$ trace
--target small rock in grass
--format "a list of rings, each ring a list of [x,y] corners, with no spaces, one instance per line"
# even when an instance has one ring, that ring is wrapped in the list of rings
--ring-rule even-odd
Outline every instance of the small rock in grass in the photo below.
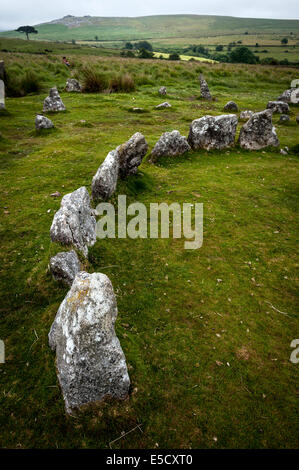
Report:
[[[154,159],[159,157],[166,156],[174,156],[181,155],[190,150],[192,150],[185,136],[183,136],[176,130],[170,132],[166,132],[161,136],[159,140],[155,145],[151,154]]]
[[[35,126],[37,130],[44,129],[49,129],[54,127],[54,125],[52,121],[48,118],[42,115],[37,115],[35,121]]]
[[[156,109],[166,108],[170,108],[171,106],[171,104],[167,102],[164,102],[156,106]]]
[[[229,101],[224,107],[224,111],[237,112],[238,112],[238,105],[233,101]]]
[[[160,87],[158,92],[159,92],[160,95],[165,95],[167,94],[167,90],[165,86],[161,86],[163,87]]]
[[[82,92],[82,87],[78,81],[78,80],[70,78],[68,78],[66,84],[66,91],[69,92]]]
[[[49,96],[44,100],[43,111],[44,112],[54,112],[65,111],[66,109],[62,101],[58,92],[57,87],[54,87],[50,89]]]

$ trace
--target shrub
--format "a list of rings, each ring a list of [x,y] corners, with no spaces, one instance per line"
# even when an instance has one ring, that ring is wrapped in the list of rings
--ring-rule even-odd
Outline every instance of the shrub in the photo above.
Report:
[[[180,60],[180,58],[179,54],[175,53],[171,53],[168,58],[168,60],[172,60],[176,61]]]
[[[42,87],[41,81],[37,74],[31,69],[27,69],[22,75],[17,67],[12,67],[7,69],[5,76],[5,82],[6,92],[7,96],[14,97],[19,97],[24,96],[30,93],[35,93],[40,91]]]
[[[135,84],[134,80],[130,74],[126,73],[126,74],[113,77],[110,81],[110,83],[109,87],[111,92],[130,92],[135,90]]]
[[[24,94],[35,93],[39,92],[42,88],[40,79],[37,74],[33,71],[31,70],[27,70],[21,79],[21,86],[24,92]]]
[[[251,50],[244,46],[240,46],[242,47],[238,47],[231,52],[230,55],[230,61],[233,63],[240,63],[255,64],[259,61],[258,57],[255,56]]]
[[[95,69],[96,68],[89,66],[87,66],[82,69],[82,75],[83,91],[85,92],[92,93],[101,92],[107,89],[108,89],[108,81],[107,76],[102,73],[101,73]]]

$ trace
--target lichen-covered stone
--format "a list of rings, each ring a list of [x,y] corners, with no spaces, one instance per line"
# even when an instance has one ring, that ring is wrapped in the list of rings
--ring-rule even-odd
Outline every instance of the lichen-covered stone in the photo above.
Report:
[[[65,195],[61,201],[61,206],[54,216],[50,231],[50,235],[53,242],[58,242],[67,245],[73,245],[87,257],[88,251],[88,247],[94,245],[96,238],[96,219],[94,215],[94,212],[90,205],[90,198],[86,187],[81,187],[73,192]]]
[[[280,117],[279,122],[286,123],[284,122],[289,122],[290,120],[290,116],[285,114],[282,114]]]
[[[37,130],[42,129],[49,129],[54,127],[54,125],[52,121],[48,118],[45,116],[41,115],[37,115],[35,121],[35,126]]]
[[[51,328],[49,335],[49,345],[56,353],[57,372],[65,403],[67,413],[72,413],[83,407],[103,401],[107,397],[118,399],[125,399],[128,395],[130,383],[125,356],[115,332],[114,327],[117,315],[117,305],[111,282],[106,275],[99,273],[88,274],[82,270],[76,277],[67,295],[61,304]]]
[[[117,150],[111,150],[106,157],[103,163],[101,164],[93,178],[92,183],[92,198],[95,200],[101,199],[106,200],[113,194],[116,188],[118,179],[119,169],[119,155]]]
[[[164,156],[174,156],[181,155],[190,150],[192,150],[185,136],[182,136],[179,131],[175,130],[171,132],[166,132],[162,134],[160,138],[154,147],[151,155],[151,159],[155,159]]]
[[[142,162],[142,161],[148,150],[148,145],[146,141],[144,136],[139,132],[137,132],[125,143],[117,147],[118,156],[119,160],[119,175],[123,180],[130,175],[136,174],[139,166]]]
[[[238,112],[238,105],[233,101],[229,101],[224,107],[224,111],[237,112]]]
[[[66,285],[71,286],[75,277],[77,273],[81,271],[81,264],[77,255],[75,251],[72,250],[67,252],[61,252],[52,257],[51,258],[49,264],[50,271],[53,277],[56,281],[61,282]]]
[[[208,115],[195,120],[191,124],[188,139],[189,144],[194,150],[203,148],[207,150],[216,149],[220,150],[233,145],[235,140],[236,131],[238,120],[237,116],[233,114],[228,115],[212,116]]]
[[[49,95],[44,101],[43,108],[43,112],[54,112],[65,111],[66,109],[61,99],[57,89],[58,88],[54,87],[50,89]]]
[[[267,105],[267,109],[269,109],[274,113],[281,113],[285,114],[289,112],[290,111],[289,106],[286,102],[282,101],[269,101]]]
[[[72,78],[68,78],[66,84],[66,91],[69,92],[82,92],[82,87],[78,81],[78,80]]]
[[[284,91],[277,99],[277,101],[283,101],[290,104],[295,104],[299,103],[299,89],[298,87],[296,88],[291,88],[287,90]]]
[[[200,73],[199,80],[200,82],[201,98],[208,100],[212,100],[212,97],[210,92],[209,89],[208,85],[203,75],[201,74]]]
[[[245,110],[240,113],[240,120],[244,121],[250,119],[254,113],[252,112],[254,111],[249,110]]]
[[[270,146],[279,146],[279,141],[275,129],[272,123],[272,111],[269,109],[254,114],[243,126],[240,131],[239,142],[241,147],[245,149],[252,150],[258,150]]]

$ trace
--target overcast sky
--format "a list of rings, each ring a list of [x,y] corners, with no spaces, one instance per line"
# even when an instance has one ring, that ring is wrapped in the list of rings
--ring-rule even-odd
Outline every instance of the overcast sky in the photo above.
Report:
[[[160,14],[202,14],[235,16],[257,18],[299,19],[298,0],[209,0],[205,2],[198,0],[152,0],[146,3],[139,0],[55,0],[48,1],[37,0],[0,0],[0,30],[14,29],[21,25],[33,25],[59,18],[69,14],[76,16],[82,16],[86,15],[97,16],[140,16]]]

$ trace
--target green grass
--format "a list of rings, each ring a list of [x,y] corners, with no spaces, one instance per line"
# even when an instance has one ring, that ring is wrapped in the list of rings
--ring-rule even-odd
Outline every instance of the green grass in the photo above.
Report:
[[[55,190],[65,194],[83,185],[90,189],[92,177],[108,152],[139,130],[145,135],[151,149],[163,131],[177,129],[186,136],[191,121],[206,114],[220,114],[227,100],[234,99],[241,109],[263,110],[269,99],[276,98],[297,76],[295,69],[221,64],[177,63],[106,58],[69,56],[76,63],[72,71],[80,76],[83,63],[91,63],[106,74],[129,72],[137,84],[137,91],[127,94],[60,94],[68,111],[52,116],[56,129],[43,133],[35,133],[34,121],[49,87],[56,84],[63,91],[66,74],[54,74],[61,58],[6,54],[7,69],[25,65],[44,73],[43,92],[6,100],[7,112],[0,115],[1,141],[0,179],[1,219],[0,337],[6,344],[6,363],[0,365],[0,447],[108,448],[111,441],[141,422],[143,433],[135,431],[115,443],[114,448],[266,448],[296,447],[298,366],[289,362],[291,341],[298,336],[298,320],[296,316],[296,268],[298,188],[298,156],[291,151],[286,157],[273,149],[257,152],[244,152],[237,147],[224,152],[191,152],[182,157],[164,159],[158,166],[143,161],[137,176],[119,184],[116,194],[127,194],[129,202],[202,202],[204,206],[204,241],[201,250],[184,251],[184,240],[99,240],[89,253],[88,270],[104,272],[111,278],[117,297],[119,312],[116,329],[127,359],[132,386],[129,399],[119,403],[107,403],[77,418],[66,417],[55,370],[55,357],[49,348],[47,336],[57,310],[67,291],[53,281],[47,270],[48,258],[60,248],[50,243],[49,228],[61,201],[50,196]],[[291,108],[291,125],[280,125],[275,114],[274,121],[282,146],[298,144],[297,106]],[[217,101],[205,102],[199,99],[198,75],[201,70],[204,74]],[[156,90],[166,84],[171,108],[159,111],[154,107],[162,101]],[[134,106],[143,108],[148,112],[138,115],[128,112]],[[283,315],[272,308],[269,302],[287,315]]]

